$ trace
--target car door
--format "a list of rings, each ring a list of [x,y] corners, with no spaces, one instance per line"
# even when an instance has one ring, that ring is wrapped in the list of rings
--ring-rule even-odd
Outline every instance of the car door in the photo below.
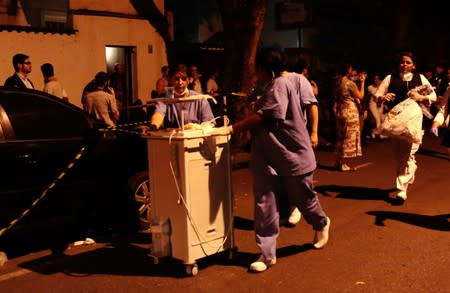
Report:
[[[58,202],[64,203],[65,190],[68,190],[76,184],[74,180],[57,180],[71,163],[75,161],[76,155],[86,143],[86,136],[90,129],[88,118],[84,112],[69,104],[45,94],[41,94],[37,91],[15,91],[1,90],[0,95],[0,122],[2,133],[0,144],[0,225],[2,226],[19,216],[24,210],[28,209],[37,198],[56,180],[58,185],[53,189],[59,192],[47,195],[57,198]]]

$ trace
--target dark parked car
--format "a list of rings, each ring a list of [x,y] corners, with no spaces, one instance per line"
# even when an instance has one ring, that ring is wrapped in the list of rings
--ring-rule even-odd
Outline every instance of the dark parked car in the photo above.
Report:
[[[0,235],[0,250],[8,252],[11,248],[31,244],[18,240],[25,235],[37,242],[42,238],[45,242],[59,238],[55,243],[59,244],[106,229],[128,230],[148,221],[149,187],[146,141],[140,135],[127,131],[115,131],[105,130],[105,125],[81,109],[56,97],[34,90],[20,90],[12,88],[0,87],[0,229],[7,227],[10,222],[18,218],[25,210],[31,210],[10,229]],[[35,202],[47,189],[48,191],[41,199]]]

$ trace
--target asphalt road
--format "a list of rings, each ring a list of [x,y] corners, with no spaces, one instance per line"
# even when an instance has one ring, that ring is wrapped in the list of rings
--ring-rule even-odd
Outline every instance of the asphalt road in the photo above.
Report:
[[[313,230],[303,219],[296,227],[282,227],[278,243],[277,264],[261,274],[249,273],[247,266],[259,256],[252,228],[252,205],[251,178],[246,168],[235,169],[232,174],[235,207],[234,212],[235,219],[234,232],[236,252],[233,259],[229,259],[229,253],[220,253],[198,260],[199,272],[197,276],[185,276],[184,267],[180,262],[170,259],[156,264],[148,257],[150,236],[144,233],[117,236],[112,240],[84,246],[71,246],[64,256],[51,256],[49,251],[42,251],[8,260],[7,264],[0,268],[0,292],[250,292],[450,292],[450,189],[448,178],[450,162],[446,156],[446,150],[440,146],[438,139],[426,137],[417,158],[419,168],[416,175],[416,183],[410,187],[407,202],[402,206],[392,205],[388,197],[394,186],[395,164],[390,141],[368,142],[363,149],[364,155],[354,163],[359,167],[357,171],[344,173],[332,170],[333,153],[324,149],[317,151],[319,166],[315,174],[315,185],[322,205],[332,221],[329,244],[322,250],[312,250]],[[245,160],[245,155],[240,154],[236,159]]]

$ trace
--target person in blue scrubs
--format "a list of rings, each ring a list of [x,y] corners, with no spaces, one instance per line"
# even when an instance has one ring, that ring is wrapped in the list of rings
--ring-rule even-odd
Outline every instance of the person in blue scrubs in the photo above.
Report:
[[[258,260],[250,264],[250,271],[262,272],[276,263],[276,241],[279,234],[279,214],[277,208],[277,194],[285,191],[289,194],[290,203],[298,207],[307,222],[312,226],[315,233],[313,244],[315,248],[323,248],[328,241],[329,235],[330,220],[323,210],[313,187],[313,172],[316,168],[316,161],[304,118],[298,91],[289,79],[281,75],[285,67],[285,59],[282,52],[272,49],[265,49],[258,53],[255,62],[257,77],[264,85],[262,94],[255,104],[254,113],[228,127],[231,133],[236,133],[247,130],[252,130],[252,138],[250,168],[253,178],[253,191],[255,199],[254,214],[254,226],[256,237],[256,242],[262,253]]]
[[[153,114],[150,121],[151,129],[156,130],[162,127],[165,128],[180,128],[183,124],[192,123],[200,124],[205,122],[209,122],[213,125],[216,123],[209,102],[205,99],[201,99],[193,102],[169,104],[168,105],[162,102],[157,103]],[[173,98],[186,98],[193,96],[200,95],[200,93],[190,90],[187,88],[189,80],[186,72],[180,71],[176,71],[172,77],[172,84],[174,88],[174,94]],[[183,122],[181,120],[183,116]]]

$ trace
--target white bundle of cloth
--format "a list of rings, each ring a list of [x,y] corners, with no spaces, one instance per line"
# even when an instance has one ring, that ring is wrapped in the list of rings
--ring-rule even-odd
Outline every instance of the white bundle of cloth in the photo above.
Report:
[[[422,129],[423,111],[422,107],[415,101],[410,98],[409,97],[392,108],[387,114],[384,120],[377,131],[381,135],[402,139],[412,143],[421,143],[424,132]],[[432,89],[426,85],[422,85],[410,90],[407,95],[410,96],[411,93],[415,91],[422,95],[428,95]]]

